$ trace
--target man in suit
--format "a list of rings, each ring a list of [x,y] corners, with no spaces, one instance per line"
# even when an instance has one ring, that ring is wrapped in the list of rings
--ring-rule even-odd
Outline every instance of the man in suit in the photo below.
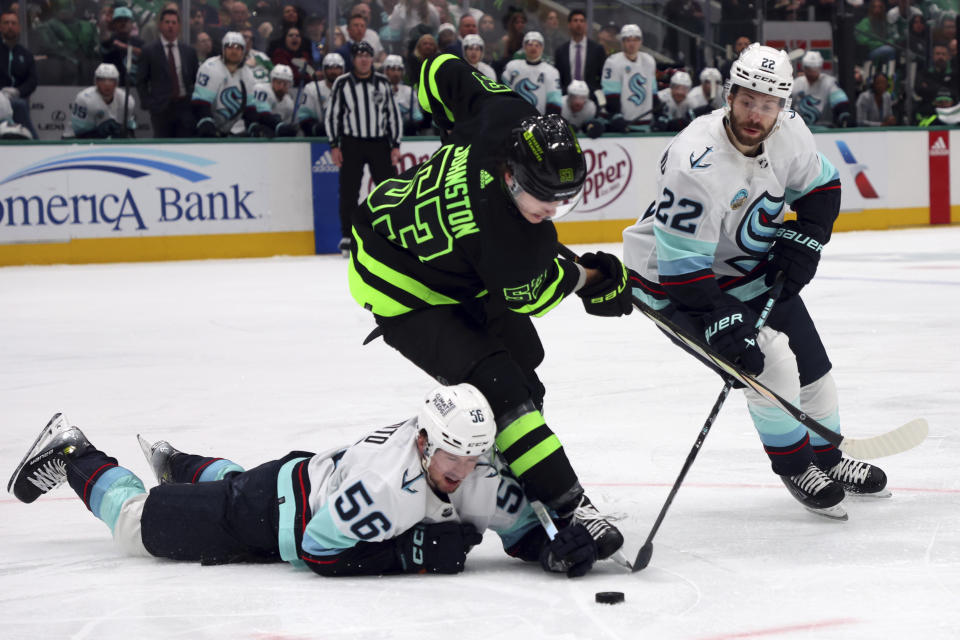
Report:
[[[143,49],[137,81],[137,87],[142,105],[150,114],[154,138],[193,137],[195,123],[190,101],[199,65],[195,49],[178,41],[180,30],[180,18],[177,10],[167,9],[161,13],[159,26],[160,38]]]
[[[594,92],[601,89],[601,75],[606,55],[603,46],[587,38],[587,24],[585,12],[579,9],[573,9],[568,16],[568,28],[571,40],[560,45],[555,51],[554,64],[559,71],[561,85],[565,90],[573,80],[582,80],[586,82],[590,90],[591,98],[595,99]]]

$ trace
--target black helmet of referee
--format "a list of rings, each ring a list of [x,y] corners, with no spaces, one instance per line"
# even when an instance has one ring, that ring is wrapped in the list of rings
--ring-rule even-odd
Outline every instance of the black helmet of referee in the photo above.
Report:
[[[558,114],[532,116],[524,119],[512,133],[512,144],[508,166],[518,186],[539,200],[546,202],[562,201],[574,198],[580,193],[586,177],[585,160],[575,135],[568,123]]]

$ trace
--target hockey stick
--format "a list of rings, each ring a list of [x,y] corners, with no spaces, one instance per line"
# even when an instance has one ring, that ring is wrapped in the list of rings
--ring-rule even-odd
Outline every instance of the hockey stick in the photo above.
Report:
[[[649,564],[653,550],[652,540],[658,531],[672,502],[694,461],[733,385],[733,379],[728,377],[693,445],[681,470],[644,543],[639,550],[632,567],[633,573],[642,570]],[[765,323],[782,290],[784,277],[783,273],[779,272],[756,324],[757,332]]]
[[[924,440],[928,433],[928,422],[922,418],[915,419],[892,430],[872,437],[854,438],[836,433],[812,418],[731,362],[714,352],[702,341],[689,335],[681,327],[634,295],[632,301],[635,308],[649,318],[670,336],[674,337],[703,358],[736,380],[749,387],[801,423],[805,427],[850,456],[857,459],[870,459],[892,455],[914,448]],[[577,254],[558,242],[558,249],[561,256],[571,260],[577,260]]]

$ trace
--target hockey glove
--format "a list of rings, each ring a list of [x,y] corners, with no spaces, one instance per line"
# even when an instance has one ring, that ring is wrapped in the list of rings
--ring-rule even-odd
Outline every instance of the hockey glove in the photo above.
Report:
[[[768,268],[765,281],[768,286],[772,285],[779,270],[784,272],[783,299],[795,295],[812,280],[816,272],[822,249],[823,231],[817,226],[796,221],[787,221],[777,231],[775,241],[768,255]]]
[[[212,118],[207,117],[199,120],[196,125],[196,137],[207,138],[217,137],[217,128]]]
[[[615,114],[609,121],[606,128],[610,131],[616,133],[622,133],[627,131],[628,124],[622,114]]]
[[[102,121],[96,128],[97,136],[99,138],[113,138],[122,137],[122,127],[120,123],[112,119]]]
[[[601,120],[595,119],[589,121],[583,126],[583,130],[586,135],[592,139],[599,138],[605,131],[604,123]]]
[[[747,372],[753,375],[760,375],[764,366],[764,355],[757,342],[757,316],[750,308],[733,298],[702,317],[706,341],[714,351],[732,362],[737,363]]]
[[[540,555],[540,562],[545,571],[552,572],[565,573],[571,578],[583,576],[590,570],[597,559],[597,547],[595,541],[583,524],[577,523],[560,530],[556,537],[543,546]]]
[[[295,137],[297,134],[297,130],[296,126],[288,123],[279,122],[275,127],[275,137]]]
[[[430,573],[455,574],[463,570],[467,553],[472,546],[480,543],[482,536],[472,525],[456,522],[443,522],[431,524],[420,523],[396,538],[396,546],[403,572],[408,573]]]
[[[586,312],[592,315],[611,317],[631,314],[633,308],[631,299],[632,293],[629,285],[628,270],[616,256],[603,252],[583,254],[578,261],[583,267],[600,271],[603,276],[600,280],[592,284],[584,286],[576,292],[582,300]]]

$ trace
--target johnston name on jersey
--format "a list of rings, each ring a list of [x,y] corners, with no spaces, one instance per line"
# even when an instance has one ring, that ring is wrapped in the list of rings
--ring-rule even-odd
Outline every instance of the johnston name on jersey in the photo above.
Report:
[[[819,187],[839,178],[834,166],[816,150],[812,134],[797,113],[788,111],[778,129],[764,142],[756,157],[745,156],[731,144],[724,126],[724,111],[718,110],[697,119],[672,140],[660,160],[657,198],[636,223],[624,231],[624,263],[639,273],[641,281],[633,293],[655,308],[664,308],[670,301],[668,290],[672,284],[686,284],[686,274],[714,272],[720,289],[744,301],[765,293],[764,270],[756,268],[766,256],[789,205]],[[712,301],[705,300],[703,306],[708,308]]]

